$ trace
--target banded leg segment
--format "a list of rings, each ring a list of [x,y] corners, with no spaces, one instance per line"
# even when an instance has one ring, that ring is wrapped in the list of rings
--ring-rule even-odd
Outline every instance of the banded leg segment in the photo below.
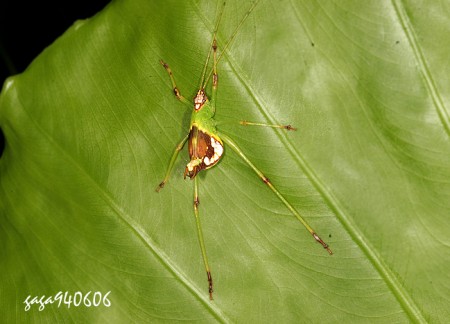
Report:
[[[198,208],[199,204],[200,204],[198,192],[198,177],[194,177],[194,201],[193,205],[194,207],[194,212],[196,220],[197,232],[203,260],[207,276],[209,287],[209,294],[210,300],[213,300],[213,282],[207,258],[205,245],[203,237]]]
[[[221,133],[219,135],[225,143],[231,147],[254,171],[261,179],[277,196],[285,205],[291,212],[303,225],[310,233],[317,242],[322,245],[323,248],[326,249],[331,256],[333,253],[329,247],[316,233],[311,227],[297,211],[284,197],[273,185],[267,177],[252,163],[237,145],[231,138]]]
[[[162,60],[160,60],[160,63],[165,69],[169,75],[170,79],[172,84],[173,92],[177,99],[179,100],[190,107],[192,106],[192,103],[183,96],[181,94],[177,86],[172,72],[168,64],[166,63]]]
[[[169,163],[169,164],[164,180],[160,183],[156,189],[156,192],[159,192],[164,186],[167,182],[169,178],[174,165],[180,151],[181,151],[189,137],[188,133],[176,147],[174,152]]]
[[[211,56],[211,51],[214,51],[214,66],[213,70],[215,71],[216,70],[217,60],[216,54],[217,48],[217,41],[216,39],[218,30],[223,13],[226,2],[224,1],[221,8],[219,9],[215,27],[214,30],[213,37],[210,46],[205,64],[203,69],[202,76],[199,87],[199,89],[205,89],[210,76],[205,80],[205,78],[209,61]]]
[[[212,87],[212,101],[214,101],[215,103],[217,91],[218,86],[218,82],[217,63],[217,44],[216,37],[214,34],[213,45],[212,43],[213,57],[213,68]]]

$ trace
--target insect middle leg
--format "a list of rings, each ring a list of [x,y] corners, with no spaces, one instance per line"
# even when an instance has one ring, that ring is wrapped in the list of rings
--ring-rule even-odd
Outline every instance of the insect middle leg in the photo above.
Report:
[[[177,99],[179,100],[190,107],[192,106],[192,103],[183,96],[181,94],[176,84],[175,79],[173,75],[173,73],[170,68],[169,65],[162,60],[160,60],[160,63],[165,69],[169,75],[172,84],[173,90],[173,92]]]
[[[158,193],[164,186],[167,182],[169,178],[174,165],[179,153],[184,146],[189,136],[189,134],[188,133],[176,147],[169,163],[169,164],[164,180],[160,183],[156,189]]]
[[[290,131],[295,131],[298,129],[289,124],[287,125],[275,124],[271,124],[256,122],[252,122],[245,120],[240,120],[242,121],[238,121],[238,123],[242,126],[258,126],[283,129]],[[235,124],[236,122],[237,121],[221,121],[216,123],[218,124],[216,125],[229,124]]]
[[[210,300],[214,299],[212,295],[213,293],[213,283],[211,273],[208,262],[205,245],[203,237],[198,208],[200,203],[198,192],[198,177],[194,177],[194,200],[193,204],[196,221],[197,230],[198,238],[200,246],[206,272],[209,286],[209,292]]]

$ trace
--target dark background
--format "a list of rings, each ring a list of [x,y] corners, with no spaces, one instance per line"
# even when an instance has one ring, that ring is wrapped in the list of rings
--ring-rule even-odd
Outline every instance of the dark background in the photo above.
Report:
[[[29,1],[19,0],[1,0],[0,5],[0,84],[2,85],[8,76],[23,72],[31,62],[44,48],[48,46],[77,20],[87,18],[93,16],[108,4],[110,0],[62,0],[58,1],[40,0]],[[3,133],[0,129],[0,157],[3,151],[5,143]]]

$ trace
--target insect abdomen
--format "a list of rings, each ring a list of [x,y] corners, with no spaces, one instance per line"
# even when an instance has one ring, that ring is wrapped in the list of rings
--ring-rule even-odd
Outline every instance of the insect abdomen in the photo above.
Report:
[[[209,133],[206,131],[200,128],[195,124],[193,124],[190,131],[189,136],[188,145],[190,160],[185,169],[185,174],[191,178],[195,177],[197,173],[204,169],[210,168],[217,164],[223,155],[223,144],[219,137]]]

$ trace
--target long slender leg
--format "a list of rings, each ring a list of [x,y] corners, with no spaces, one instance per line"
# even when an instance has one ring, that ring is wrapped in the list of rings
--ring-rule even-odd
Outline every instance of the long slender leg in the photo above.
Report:
[[[329,247],[316,233],[291,204],[287,201],[281,193],[277,190],[266,176],[252,163],[237,145],[231,138],[220,132],[220,136],[224,142],[228,145],[249,165],[261,179],[277,196],[285,205],[291,212],[304,226],[307,229],[317,242],[321,244],[327,251],[330,255],[333,254]]]
[[[160,183],[156,189],[158,193],[164,186],[167,182],[169,178],[175,162],[177,158],[179,153],[184,146],[189,136],[189,134],[188,133],[176,147],[174,152],[169,163],[169,164],[164,180]]]
[[[216,98],[216,94],[218,86],[218,82],[217,63],[217,44],[216,37],[214,34],[213,45],[212,43],[213,55],[213,72],[212,95],[212,99],[215,100]]]
[[[205,245],[202,232],[198,208],[199,204],[200,204],[198,192],[198,177],[195,177],[194,180],[194,212],[196,220],[197,232],[203,260],[207,276],[209,287],[209,292],[210,300],[214,299],[212,295],[213,293],[213,283],[211,273],[208,262]]]
[[[217,61],[217,46],[216,37],[214,33],[213,44],[212,42],[213,58],[213,69],[212,88],[211,105],[212,107],[214,113],[215,111],[215,106],[217,93],[218,85]]]
[[[190,107],[192,106],[192,103],[183,96],[181,94],[177,86],[172,72],[168,64],[166,63],[162,60],[160,60],[161,65],[163,66],[169,75],[172,84],[173,90],[173,92],[177,99],[179,100]]]
[[[244,23],[247,18],[249,17],[251,12],[253,11],[260,0],[256,0],[251,6],[238,25],[233,32],[227,43],[223,46],[221,48],[221,52],[218,56],[216,60],[216,64],[218,63],[225,53],[226,51],[231,45],[236,36],[237,36],[238,32]],[[213,73],[213,71],[210,71],[207,76],[205,80],[203,88],[205,87],[208,81]],[[225,6],[225,1],[224,4]]]
[[[224,1],[221,8],[219,9],[214,30],[213,36],[204,67],[203,69],[202,76],[199,87],[199,89],[205,89],[207,83],[209,79],[205,80],[205,78],[209,61],[211,56],[211,52],[216,45],[216,37],[220,23],[226,3],[226,1]]]
[[[256,126],[269,127],[274,128],[285,129],[289,131],[295,131],[298,129],[289,124],[287,125],[275,124],[271,124],[256,122],[251,122],[246,120],[242,120],[237,122],[241,125],[242,126]],[[217,121],[215,125],[234,124],[238,123],[235,121]]]
[[[243,120],[238,123],[243,126],[258,126],[267,127],[284,129],[289,130],[293,130],[293,131],[297,130],[297,129],[289,124],[290,125],[284,125],[270,124],[255,122],[251,122],[244,120]]]

